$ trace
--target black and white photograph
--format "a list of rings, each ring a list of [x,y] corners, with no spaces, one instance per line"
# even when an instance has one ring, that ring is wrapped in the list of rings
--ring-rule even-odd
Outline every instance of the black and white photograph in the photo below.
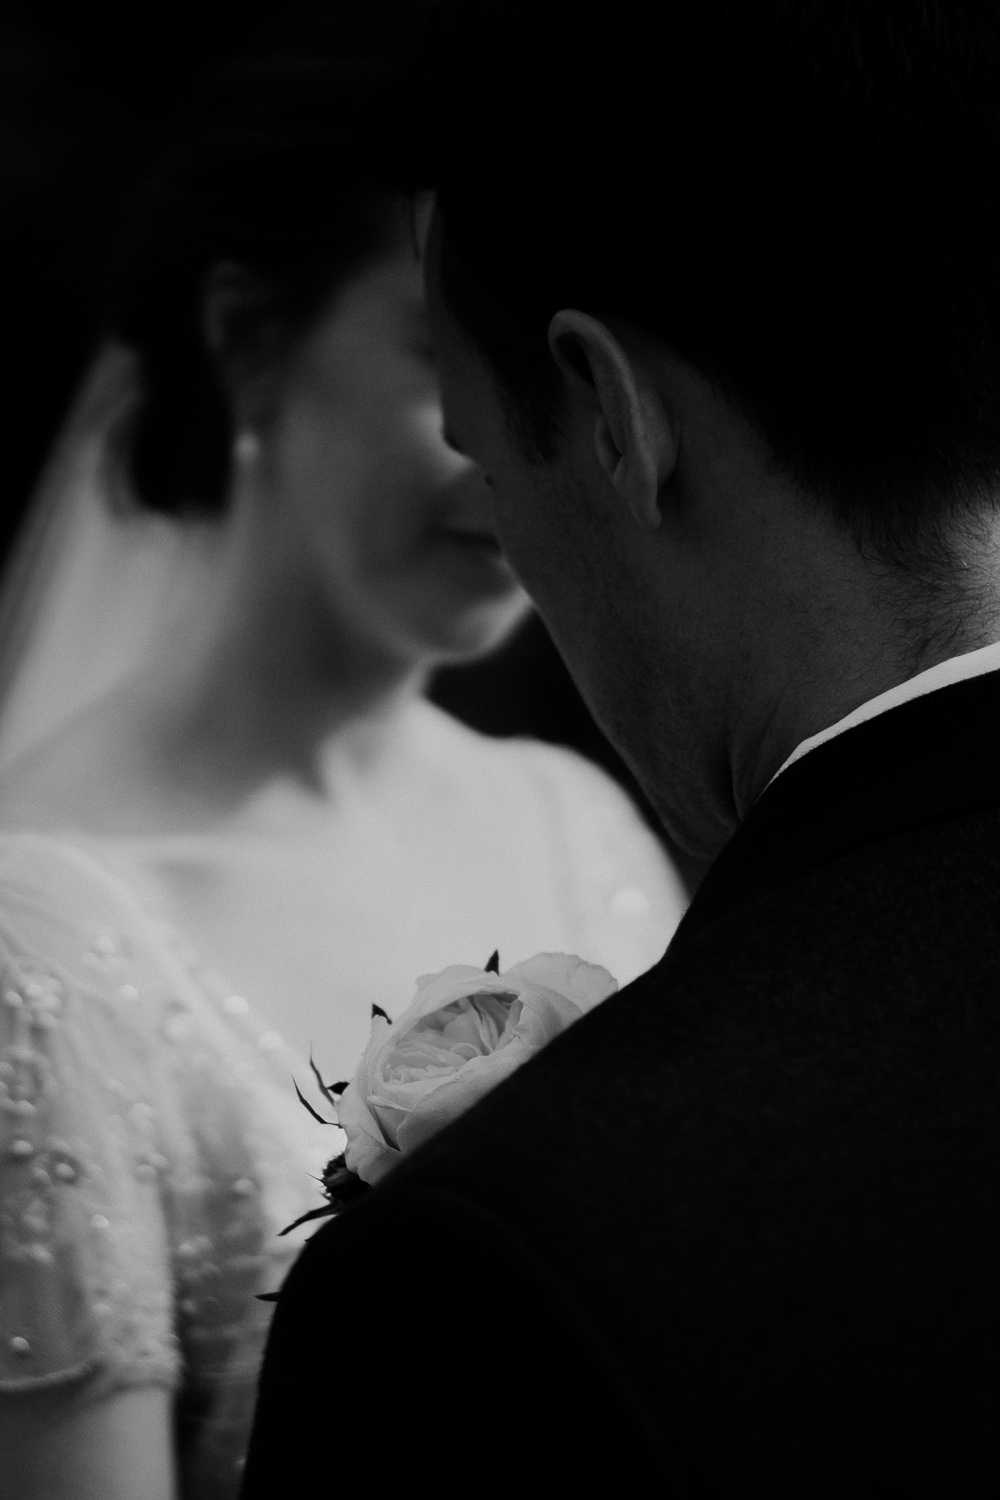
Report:
[[[982,0],[327,0],[77,7],[13,0],[0,20],[0,174],[8,298],[7,484],[0,526],[0,1493],[4,1500],[284,1500],[299,1495],[825,1500],[983,1500],[1000,1492],[1000,133],[1000,8]]]

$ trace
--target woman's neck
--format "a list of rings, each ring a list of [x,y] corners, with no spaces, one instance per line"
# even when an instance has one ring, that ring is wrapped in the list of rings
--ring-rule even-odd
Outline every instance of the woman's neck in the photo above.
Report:
[[[307,817],[410,783],[403,766],[417,771],[424,713],[416,713],[427,669],[334,620],[332,603],[290,563],[240,550],[228,524],[223,529],[201,528],[190,533],[190,547],[169,609],[150,648],[123,682],[6,767],[0,788],[0,824],[74,829],[94,836],[129,837],[214,829],[255,818],[271,791],[289,811],[292,797]]]
[[[402,717],[424,687],[427,670],[334,622],[321,590],[296,577],[283,578],[281,569],[251,569],[233,539],[222,533],[205,538],[160,638],[122,693],[150,762],[204,796],[220,795],[229,805],[275,778],[293,782],[316,797],[331,793],[331,776],[373,777],[399,749]]]

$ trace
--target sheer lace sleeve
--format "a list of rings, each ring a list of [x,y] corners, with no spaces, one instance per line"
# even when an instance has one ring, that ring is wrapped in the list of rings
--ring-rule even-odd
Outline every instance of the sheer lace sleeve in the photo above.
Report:
[[[72,869],[47,869],[43,880],[16,840],[0,839],[0,1391],[30,1390],[92,1375],[94,1389],[141,1383],[175,1384],[180,1363],[173,1328],[168,1238],[159,1183],[171,1155],[157,1085],[155,1019],[141,1003],[129,962],[130,936],[111,924],[112,912],[74,882]]]

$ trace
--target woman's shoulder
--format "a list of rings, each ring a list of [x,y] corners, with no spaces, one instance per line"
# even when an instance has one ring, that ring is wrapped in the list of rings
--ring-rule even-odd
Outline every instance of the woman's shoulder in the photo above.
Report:
[[[285,1110],[258,1044],[199,983],[167,929],[101,855],[73,837],[26,831],[0,833],[0,1322],[17,1334],[0,1343],[0,1392],[94,1375],[98,1390],[143,1383],[175,1384],[180,1374],[170,1278],[217,1276],[229,1285],[194,1315],[205,1342],[191,1358],[214,1359],[254,1307],[248,1277],[268,1278],[271,1236],[302,1209],[294,1152],[300,1140],[284,1120],[302,1113],[292,1097]],[[275,1164],[291,1178],[287,1192]],[[53,1325],[50,1308],[63,1310]]]
[[[142,925],[143,917],[123,880],[104,864],[83,835],[26,828],[0,829],[0,911],[10,917],[13,913],[62,916],[65,920],[99,924],[110,920],[131,926]]]
[[[47,1056],[46,1068],[75,1078],[76,1063],[85,1057],[94,1076],[140,1076],[152,1068],[163,1086],[183,1053],[182,1040],[192,1029],[207,1037],[214,1014],[212,1001],[191,964],[181,939],[137,879],[105,857],[100,843],[74,831],[6,830],[0,831],[0,1046],[19,1046],[20,1027],[27,1026],[34,1046]]]
[[[141,930],[124,894],[85,851],[67,840],[36,832],[0,833],[0,1153],[0,1261],[5,1293],[0,1311],[21,1340],[0,1351],[0,1390],[81,1377],[97,1362],[126,1363],[139,1379],[172,1384],[177,1366],[170,1333],[157,1313],[159,1232],[153,1200],[143,1187],[140,1157],[132,1149],[158,1110],[153,1061],[163,1053],[164,987],[153,981]],[[103,1332],[94,1316],[111,1269],[123,1285],[137,1277],[141,1306],[113,1311]],[[134,1326],[157,1331],[146,1347],[133,1347],[123,1323],[133,1315]],[[65,1326],[55,1330],[46,1323],[46,1305],[65,1308]]]
[[[166,1013],[190,997],[190,984],[170,944],[170,931],[122,875],[101,861],[99,850],[89,848],[85,838],[45,831],[0,831],[0,968],[4,983],[12,982],[15,990],[41,986],[61,994],[60,1017],[69,1035],[109,1031],[110,1044],[133,1053],[155,1047]]]

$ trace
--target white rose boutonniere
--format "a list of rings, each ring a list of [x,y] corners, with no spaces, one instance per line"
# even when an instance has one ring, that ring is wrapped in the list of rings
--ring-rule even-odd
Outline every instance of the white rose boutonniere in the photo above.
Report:
[[[541,954],[502,973],[459,964],[418,980],[417,994],[410,1006],[394,1023],[376,1016],[365,1053],[337,1108],[339,1123],[347,1135],[346,1166],[364,1181],[373,1185],[402,1157],[447,1125],[586,1012],[618,988],[609,972],[567,954]]]
[[[408,1009],[394,1021],[376,1009],[368,1044],[350,1083],[325,1085],[313,1066],[322,1093],[336,1114],[336,1121],[326,1121],[299,1095],[315,1118],[339,1125],[347,1138],[344,1151],[330,1162],[322,1179],[328,1202],[295,1223],[336,1212],[391,1170],[394,1164],[458,1117],[528,1059],[619,988],[616,980],[604,969],[568,954],[540,954],[501,973],[495,953],[484,970],[460,964],[418,980],[417,994]]]

